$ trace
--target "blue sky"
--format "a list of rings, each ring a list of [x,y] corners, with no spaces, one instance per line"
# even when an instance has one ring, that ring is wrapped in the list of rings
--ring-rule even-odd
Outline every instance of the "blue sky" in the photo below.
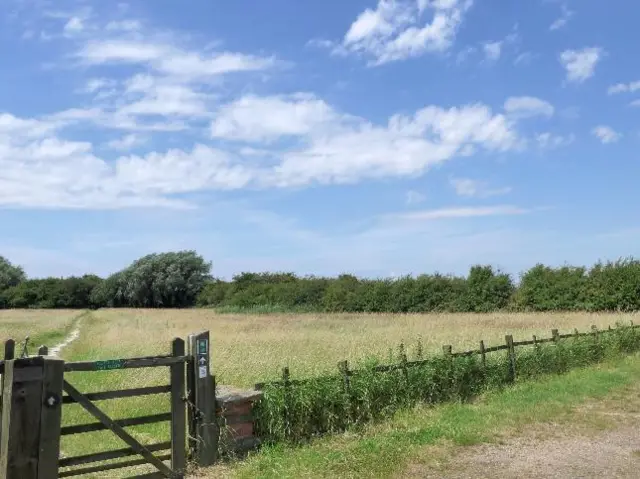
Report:
[[[225,278],[242,271],[285,270],[302,274],[382,276],[429,272],[465,274],[472,263],[492,264],[514,275],[538,262],[582,264],[640,254],[639,178],[640,69],[637,58],[639,3],[626,1],[390,0],[154,1],[4,0],[0,14],[0,252],[34,276],[114,272],[145,253],[194,248],[213,263],[214,274]]]

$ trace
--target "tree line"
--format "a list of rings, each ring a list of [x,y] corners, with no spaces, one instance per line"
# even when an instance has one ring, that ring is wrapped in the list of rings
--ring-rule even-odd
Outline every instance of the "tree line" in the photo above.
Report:
[[[253,273],[241,273],[228,282],[216,280],[207,283],[198,298],[198,305],[243,309],[268,306],[282,310],[341,312],[379,312],[400,313],[423,312],[487,312],[504,310],[525,311],[640,311],[640,261],[630,258],[606,263],[599,262],[590,268],[573,266],[551,267],[539,264],[522,273],[517,284],[511,276],[490,266],[474,265],[466,277],[436,274],[403,277],[392,279],[362,279],[346,274],[335,278],[297,277],[293,274]]]
[[[145,255],[130,266],[103,279],[89,274],[80,277],[28,279],[22,268],[0,256],[0,308],[81,308],[120,307],[178,308],[198,306],[232,310],[265,310],[324,312],[379,312],[400,313],[423,312],[488,312],[504,310],[527,311],[640,311],[640,260],[629,258],[611,262],[599,262],[589,268],[572,266],[552,267],[538,264],[521,274],[517,283],[512,276],[486,265],[473,266],[466,277],[434,273],[390,279],[362,279],[346,273],[333,278],[311,276],[299,277],[292,273],[241,273],[226,281],[211,277],[211,265],[193,250]]]

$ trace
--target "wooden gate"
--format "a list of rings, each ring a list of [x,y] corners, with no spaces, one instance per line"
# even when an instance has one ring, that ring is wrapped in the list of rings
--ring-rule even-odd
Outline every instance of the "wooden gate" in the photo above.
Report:
[[[190,461],[199,466],[209,466],[217,461],[219,429],[216,416],[215,380],[210,370],[210,339],[208,331],[189,335],[189,351],[185,354],[185,341],[177,337],[171,344],[171,354],[156,356],[96,361],[66,362],[57,358],[48,357],[46,347],[39,348],[38,355],[29,357],[25,347],[22,356],[15,360],[15,342],[9,339],[5,344],[5,360],[0,362],[0,479],[53,479],[91,474],[142,465],[149,465],[155,467],[155,472],[131,477],[166,478],[184,478],[186,468],[188,439]],[[118,390],[84,393],[74,386],[72,378],[66,373],[108,371],[154,367],[168,367],[170,374],[169,384]],[[94,402],[116,399],[152,396],[159,394],[170,394],[170,411],[129,418],[112,419]],[[61,436],[80,434],[106,430],[111,431],[129,447],[69,457],[59,457]],[[150,444],[143,444],[126,431],[126,427],[170,421],[170,436],[166,441]],[[86,424],[61,425],[63,407],[71,404],[79,405],[98,421]]]
[[[185,344],[183,339],[177,338],[172,341],[171,355],[98,361],[65,363],[64,372],[82,371],[86,372],[158,367],[170,367],[170,384],[165,385],[99,392],[84,394],[79,391],[67,380],[63,380],[63,389],[66,394],[61,398],[63,404],[77,403],[98,420],[98,422],[62,427],[60,431],[61,436],[104,430],[110,430],[129,446],[125,448],[71,457],[59,458],[58,467],[64,470],[57,472],[60,478],[99,472],[146,464],[154,466],[155,472],[138,477],[183,478],[186,466],[186,411],[185,368],[188,358],[185,354]],[[126,419],[113,420],[93,402],[113,399],[145,396],[170,393],[171,410],[168,412]],[[131,436],[124,428],[128,426],[156,423],[166,421],[171,421],[171,436],[168,441],[144,445]],[[89,466],[85,465],[138,455],[142,457],[129,460]],[[153,454],[161,451],[170,451],[159,455]],[[170,459],[170,466],[164,463]]]

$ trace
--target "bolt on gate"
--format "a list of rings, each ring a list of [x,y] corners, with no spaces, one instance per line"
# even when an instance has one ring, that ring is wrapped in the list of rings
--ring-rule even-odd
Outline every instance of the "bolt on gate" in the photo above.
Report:
[[[97,361],[68,362],[43,355],[13,359],[15,344],[11,339],[5,345],[5,360],[0,365],[2,377],[2,411],[0,433],[0,479],[49,479],[76,476],[143,465],[153,466],[155,472],[131,477],[166,478],[184,478],[187,462],[187,436],[189,440],[189,456],[197,465],[212,465],[217,458],[218,439],[219,431],[215,416],[215,385],[210,370],[209,331],[189,336],[189,352],[185,354],[185,341],[177,337],[171,343],[171,354],[165,355]],[[78,372],[85,373],[157,367],[168,367],[170,384],[86,393],[80,391],[65,377],[65,373]],[[155,395],[170,394],[170,411],[142,416],[114,420],[94,403],[99,401]],[[109,430],[128,446],[124,448],[60,458],[60,437],[104,430]],[[170,421],[170,438],[163,442],[143,444],[126,431],[126,427],[164,422]],[[64,405],[77,404],[98,421],[86,424],[61,425]],[[140,456],[134,459],[120,460],[132,456]],[[38,352],[46,354],[46,347]]]

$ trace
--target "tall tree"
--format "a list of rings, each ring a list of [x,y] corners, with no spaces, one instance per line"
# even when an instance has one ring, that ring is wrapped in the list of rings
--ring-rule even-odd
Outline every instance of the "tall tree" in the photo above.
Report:
[[[0,256],[0,292],[10,287],[16,286],[27,279],[23,269],[19,266],[13,265],[9,260],[2,256]]]
[[[111,276],[94,290],[92,298],[96,305],[116,307],[120,306],[143,307],[187,307],[195,305],[196,298],[204,286],[206,281],[211,279],[210,273],[211,265],[194,251],[182,251],[147,255],[137,260],[125,269]]]

